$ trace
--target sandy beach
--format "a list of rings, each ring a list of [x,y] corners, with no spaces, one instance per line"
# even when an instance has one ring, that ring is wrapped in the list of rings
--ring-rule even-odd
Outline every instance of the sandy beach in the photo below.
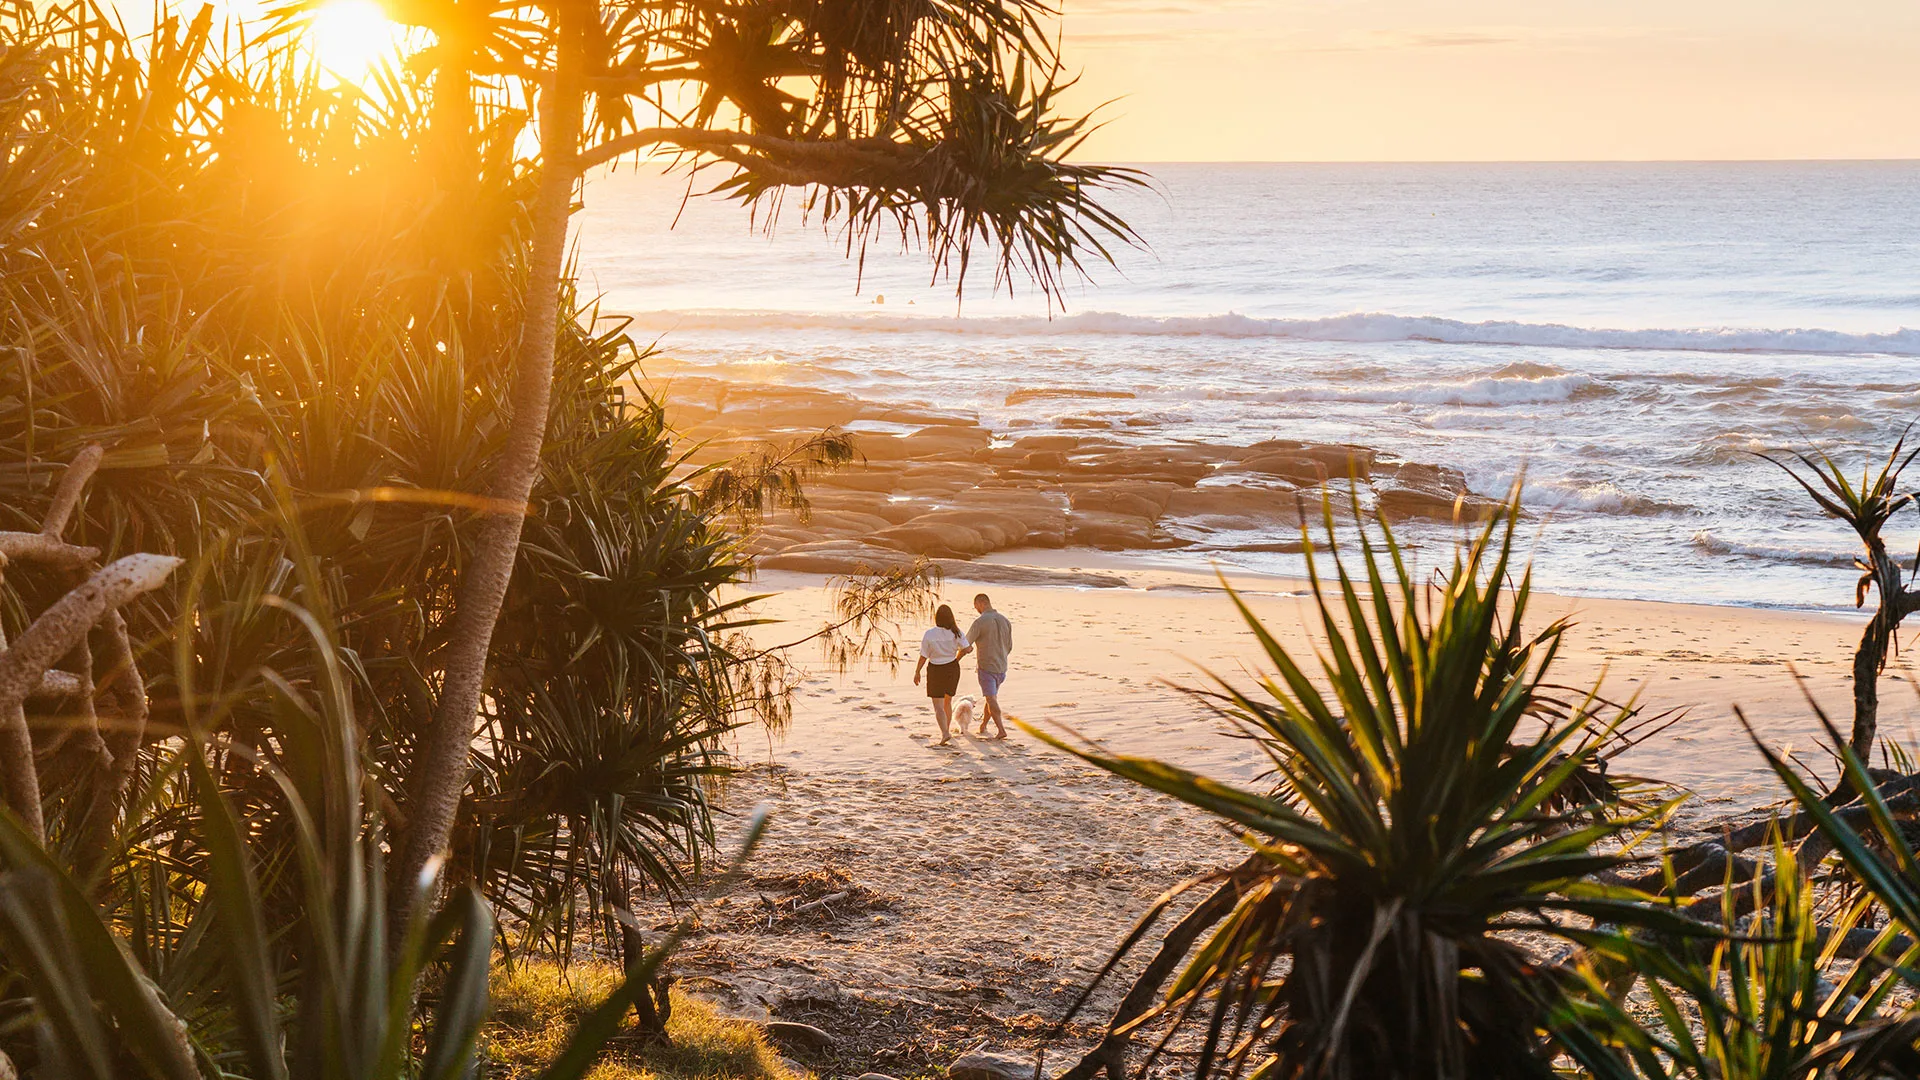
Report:
[[[687,985],[745,1013],[809,1021],[836,1034],[836,1050],[813,1063],[824,1072],[922,1072],[966,1048],[1034,1047],[1140,913],[1166,887],[1234,860],[1235,842],[1197,813],[1121,782],[1017,732],[1004,743],[968,736],[943,749],[910,665],[831,672],[813,655],[797,655],[810,668],[785,733],[743,732],[735,749],[752,766],[723,792],[729,810],[770,807],[773,826],[744,886],[711,911],[680,963]],[[1202,685],[1207,670],[1246,685],[1263,669],[1217,578],[1143,556],[1065,549],[1005,553],[954,571],[942,593],[967,622],[972,594],[985,589],[1016,627],[1012,673],[1001,698],[1011,715],[1040,726],[1067,728],[1118,751],[1159,757],[1220,779],[1259,784],[1260,756],[1173,684]],[[1828,614],[1536,596],[1534,619],[1572,618],[1557,681],[1583,688],[1602,678],[1610,698],[1636,697],[1648,712],[1685,707],[1687,719],[1613,761],[1613,772],[1651,776],[1691,790],[1679,828],[1775,801],[1778,789],[1732,714],[1737,703],[1767,741],[1824,764],[1818,725],[1788,666],[1842,724],[1850,712],[1849,666],[1860,621]],[[767,571],[756,580],[764,641],[788,640],[819,626],[832,610],[828,578]],[[1305,582],[1232,573],[1226,579],[1289,649],[1311,648]],[[1011,566],[1121,578],[1123,585],[1099,588],[975,583],[963,576],[1001,577]],[[1897,670],[1883,686],[1882,732],[1909,741],[1920,709]],[[1103,994],[1088,1018],[1098,1021],[1119,994]],[[969,663],[960,691],[977,695]]]

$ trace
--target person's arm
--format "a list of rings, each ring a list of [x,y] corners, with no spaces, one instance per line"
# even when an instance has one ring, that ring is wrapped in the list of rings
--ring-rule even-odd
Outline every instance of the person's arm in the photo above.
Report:
[[[913,678],[914,685],[919,685],[921,680],[922,672],[927,663],[927,658],[923,651],[917,662]]]

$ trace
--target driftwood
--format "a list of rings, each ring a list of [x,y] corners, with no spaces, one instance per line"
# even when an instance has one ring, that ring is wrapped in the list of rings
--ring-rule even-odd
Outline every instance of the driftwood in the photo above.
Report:
[[[1786,817],[1756,816],[1752,811],[1708,827],[1709,837],[1692,844],[1665,852],[1657,864],[1636,875],[1619,874],[1611,881],[1667,897],[1694,896],[1717,887],[1746,884],[1767,871],[1768,864],[1736,854],[1770,843],[1774,836],[1794,848],[1799,865],[1811,868],[1832,849],[1826,838],[1816,831],[1814,815],[1805,810]],[[1876,790],[1889,812],[1896,815],[1920,813],[1920,775],[1909,776],[1882,770],[1871,770]],[[1865,824],[1869,817],[1865,802],[1841,787],[1828,797],[1833,817],[1854,828]]]
[[[41,801],[39,760],[78,736],[85,754],[109,782],[95,784],[84,831],[93,832],[103,810],[109,824],[132,769],[146,715],[144,686],[137,672],[120,607],[162,584],[182,560],[172,556],[133,553],[96,570],[34,618],[16,641],[9,643],[0,633],[0,783],[7,805],[44,844],[46,831]],[[98,549],[65,543],[60,537],[79,504],[85,486],[104,456],[97,444],[81,451],[63,474],[38,533],[0,531],[0,570],[26,565],[72,574],[90,567],[99,557]],[[66,724],[44,736],[37,747],[25,713],[27,700],[50,698],[76,703]],[[103,729],[97,703],[105,690],[111,719],[120,723],[137,716],[139,730],[130,742],[117,730],[113,739]],[[101,630],[109,674],[108,683],[98,685],[91,636]]]

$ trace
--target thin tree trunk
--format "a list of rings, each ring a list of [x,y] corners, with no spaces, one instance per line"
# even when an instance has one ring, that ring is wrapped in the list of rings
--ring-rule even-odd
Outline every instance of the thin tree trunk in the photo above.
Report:
[[[1889,649],[1894,646],[1898,626],[1906,615],[1912,612],[1917,596],[1907,591],[1902,570],[1877,536],[1867,542],[1867,560],[1871,567],[1872,579],[1879,601],[1877,610],[1863,633],[1853,664],[1855,711],[1849,745],[1862,762],[1869,762],[1877,734],[1878,677],[1884,669]]]
[[[141,746],[145,740],[149,709],[144,681],[139,671],[125,618],[116,609],[102,625],[106,631],[102,652],[97,659],[95,677],[105,676],[99,687],[105,691],[106,719],[102,733],[108,757],[107,767],[92,786],[89,805],[78,828],[77,860],[84,873],[93,874],[105,862],[112,837],[125,801]]]
[[[541,102],[542,167],[531,215],[531,244],[521,338],[516,351],[507,438],[496,462],[489,492],[496,505],[482,512],[461,575],[447,644],[438,707],[413,761],[407,785],[404,832],[395,850],[388,884],[395,935],[406,926],[416,891],[414,884],[431,859],[445,850],[468,778],[471,747],[483,694],[491,640],[516,560],[525,509],[537,476],[546,431],[559,316],[558,297],[574,189],[579,174],[576,157],[583,98],[579,76],[584,33],[571,9],[563,4],[554,9],[562,30],[554,83]]]
[[[1877,734],[1878,677],[1884,666],[1889,640],[1885,605],[1891,601],[1883,597],[1883,607],[1869,623],[1864,632],[1853,661],[1854,718],[1849,744],[1861,761],[1868,763]]]

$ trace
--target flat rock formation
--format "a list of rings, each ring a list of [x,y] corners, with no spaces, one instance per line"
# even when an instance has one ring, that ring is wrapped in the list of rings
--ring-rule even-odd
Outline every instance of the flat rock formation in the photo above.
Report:
[[[809,480],[810,512],[783,511],[768,516],[748,545],[763,569],[838,574],[877,570],[923,557],[941,561],[954,577],[1015,571],[956,568],[971,560],[1007,549],[1081,547],[1112,551],[1169,549],[1295,551],[1302,514],[1317,517],[1327,497],[1343,512],[1353,490],[1367,507],[1390,520],[1475,518],[1492,511],[1494,502],[1471,493],[1459,469],[1394,460],[1365,447],[1274,438],[1242,446],[1187,440],[1146,441],[1115,430],[1078,430],[1010,436],[990,430],[973,414],[862,400],[849,394],[813,388],[739,383],[681,375],[660,390],[672,425],[699,445],[689,460],[694,465],[720,464],[766,446],[838,430],[853,434],[862,462]],[[1044,398],[1050,391],[1014,391]]]

